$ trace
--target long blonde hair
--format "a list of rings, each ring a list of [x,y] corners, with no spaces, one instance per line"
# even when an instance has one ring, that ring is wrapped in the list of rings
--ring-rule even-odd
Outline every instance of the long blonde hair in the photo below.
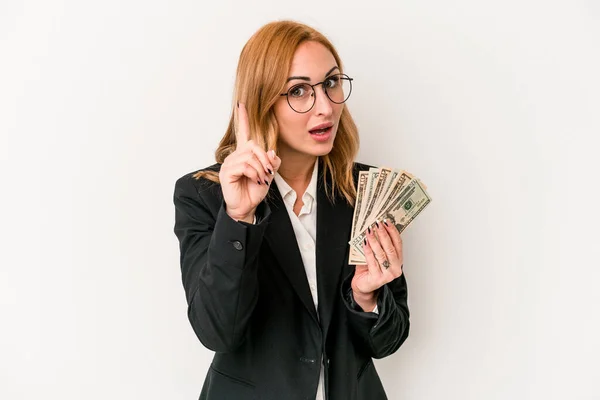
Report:
[[[237,102],[244,103],[248,114],[250,137],[265,150],[274,149],[277,153],[277,142],[279,129],[273,108],[280,95],[285,89],[288,75],[295,52],[300,44],[307,41],[314,41],[322,44],[331,52],[342,73],[342,62],[332,43],[322,34],[309,26],[293,21],[276,21],[263,26],[251,37],[242,50],[238,63],[231,117],[228,127],[215,153],[216,163],[223,163],[226,157],[236,149],[235,127],[237,123],[235,109]],[[346,106],[344,105],[333,147],[330,153],[320,157],[327,196],[334,202],[337,194],[342,195],[349,204],[354,204],[356,193],[353,178],[353,161],[358,151],[359,141],[357,128]],[[218,173],[214,171],[199,171],[193,176],[198,179],[204,177],[215,182],[219,182]]]

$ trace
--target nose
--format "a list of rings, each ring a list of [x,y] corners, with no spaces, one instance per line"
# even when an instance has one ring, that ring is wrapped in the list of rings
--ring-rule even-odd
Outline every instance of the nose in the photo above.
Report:
[[[333,110],[333,104],[328,97],[325,92],[323,85],[319,85],[318,88],[315,88],[315,102],[314,109],[317,115],[323,115],[328,116],[332,114]]]

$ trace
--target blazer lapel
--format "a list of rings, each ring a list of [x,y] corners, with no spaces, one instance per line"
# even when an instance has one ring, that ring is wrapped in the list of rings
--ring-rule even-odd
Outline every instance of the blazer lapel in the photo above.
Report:
[[[318,318],[310,290],[308,281],[295,234],[286,208],[278,188],[275,182],[273,182],[269,191],[267,201],[271,209],[271,217],[268,227],[265,232],[265,237],[280,265],[299,297],[311,316],[318,323]]]
[[[322,178],[320,173],[317,194],[317,227],[316,256],[318,287],[318,311],[324,336],[326,338],[336,300],[340,295],[340,284],[343,272],[347,270],[347,263],[353,208],[349,206],[344,197],[337,196],[335,207],[330,201],[326,195]]]

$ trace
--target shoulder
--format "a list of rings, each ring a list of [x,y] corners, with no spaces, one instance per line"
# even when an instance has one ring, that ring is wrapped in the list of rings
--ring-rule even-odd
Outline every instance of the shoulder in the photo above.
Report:
[[[353,165],[353,173],[354,171],[357,175],[359,171],[368,171],[369,169],[375,167],[367,164],[356,162],[354,162]]]
[[[358,178],[359,172],[363,171],[367,171],[371,168],[373,168],[373,166],[366,164],[355,162],[353,164],[353,168],[352,173],[353,171],[353,177],[355,184],[358,182]]]
[[[177,179],[176,184],[182,183],[192,182],[196,182],[200,185],[206,184],[211,181],[206,178],[197,178],[196,175],[201,172],[214,172],[219,173],[221,168],[221,164],[217,163],[210,166],[204,168],[189,172]]]
[[[194,196],[198,196],[205,199],[209,198],[213,198],[213,200],[220,201],[221,193],[220,184],[211,180],[205,176],[198,177],[199,173],[204,172],[215,173],[217,177],[222,165],[217,163],[210,166],[187,173],[176,180],[175,187],[175,196],[181,195]]]

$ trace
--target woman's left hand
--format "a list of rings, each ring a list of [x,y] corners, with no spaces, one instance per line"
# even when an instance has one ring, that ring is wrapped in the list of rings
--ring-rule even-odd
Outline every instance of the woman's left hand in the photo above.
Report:
[[[402,275],[403,259],[402,239],[396,227],[391,223],[386,220],[383,222],[378,222],[369,228],[363,247],[363,251],[367,261],[367,265],[356,265],[355,273],[351,285],[355,301],[366,311],[371,311],[374,307],[376,303],[375,291],[385,284],[390,282]]]

